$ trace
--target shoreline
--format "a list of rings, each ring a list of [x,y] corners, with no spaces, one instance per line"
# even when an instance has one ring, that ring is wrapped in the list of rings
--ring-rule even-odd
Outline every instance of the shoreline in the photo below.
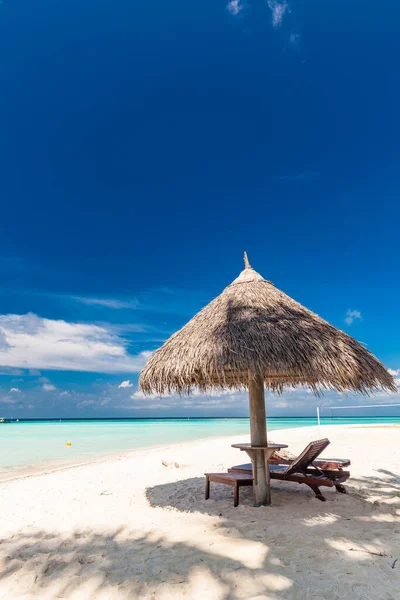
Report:
[[[49,462],[47,466],[39,467],[28,467],[20,469],[16,469],[16,473],[9,475],[4,473],[0,473],[0,486],[14,481],[43,476],[87,466],[106,463],[115,460],[133,459],[137,456],[144,453],[149,454],[149,453],[161,451],[168,452],[176,450],[183,446],[210,441],[236,440],[231,443],[235,443],[249,437],[250,433],[245,434],[229,434],[221,436],[208,436],[172,443],[145,446],[124,450],[120,450],[90,457],[86,457],[81,460],[63,462],[59,461]],[[323,429],[333,429],[338,427],[347,429],[380,428],[400,428],[400,424],[394,423],[387,423],[383,424],[377,423],[368,425],[360,424],[356,425],[346,424],[337,424],[321,425],[321,436],[324,437],[323,433]],[[268,435],[273,438],[275,433],[279,436],[281,433],[286,436],[292,431],[301,429],[304,432],[315,433],[314,438],[318,439],[318,425],[313,425],[303,427],[272,430]]]

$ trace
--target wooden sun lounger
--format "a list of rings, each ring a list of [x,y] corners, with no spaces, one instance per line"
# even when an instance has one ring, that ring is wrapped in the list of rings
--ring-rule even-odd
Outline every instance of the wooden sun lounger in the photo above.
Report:
[[[328,460],[318,460],[314,461],[312,466],[317,467],[324,472],[333,471],[337,473],[343,471],[343,467],[351,465],[350,461],[343,461],[344,465],[338,466],[337,462],[331,462],[329,458]],[[252,463],[245,463],[240,465],[236,465],[227,470],[228,472],[235,471],[233,472],[252,473]],[[271,458],[269,461],[270,465],[291,465],[293,461],[278,461]]]
[[[334,477],[332,471],[330,477],[325,474],[320,474],[315,470],[311,469],[307,469],[305,473],[287,473],[287,467],[284,465],[270,465],[270,478],[278,480],[296,482],[300,484],[304,483],[310,487],[314,492],[317,498],[322,501],[326,500],[319,488],[323,486],[330,487],[335,486],[336,490],[342,493],[346,491],[342,484],[349,478],[350,473],[346,471],[337,471],[341,474],[337,477]]]
[[[325,458],[318,458],[313,463],[323,470],[327,469],[338,470],[349,467],[351,463],[349,459]],[[269,460],[270,464],[284,464],[289,465],[298,457],[285,448],[284,450],[278,450],[274,452]],[[269,440],[267,444],[273,444],[273,441]],[[251,463],[249,463],[250,469],[251,467]]]
[[[343,484],[349,477],[350,473],[341,469],[321,469],[317,464],[316,458],[330,443],[328,439],[324,439],[310,443],[300,455],[288,465],[282,464],[270,464],[270,475],[272,479],[291,481],[307,484],[314,492],[318,499],[325,501],[325,498],[318,488],[321,486],[336,487],[337,491],[344,493],[346,491]],[[250,476],[251,468],[251,464],[246,465],[241,465],[228,469],[228,473],[232,474],[236,473]]]
[[[317,467],[325,472],[331,470],[333,471],[342,470],[350,466],[352,462],[348,459],[328,458],[318,458],[313,461],[312,466]],[[292,464],[297,457],[287,450],[275,451],[269,460],[270,464],[288,465]],[[252,470],[252,463],[244,463],[246,464],[237,465],[228,470],[230,473],[230,471],[246,473]],[[268,441],[270,445],[274,442]]]
[[[350,472],[342,469],[318,469],[317,471],[312,466],[307,469],[307,475],[313,475],[320,476],[322,470],[322,474],[327,478],[332,480],[337,490],[342,493],[347,492],[342,484],[343,482],[339,481],[343,476],[346,481],[350,476]],[[228,469],[228,473],[239,473],[245,475],[252,476],[252,463],[246,463],[246,464],[234,466]],[[273,478],[272,471],[279,472],[275,467],[286,466],[284,465],[270,465],[270,470],[271,478]]]
[[[341,469],[327,469],[323,470],[316,466],[316,459],[330,443],[328,439],[322,439],[310,443],[297,458],[287,465],[281,464],[279,465],[275,464],[269,465],[270,475],[271,479],[295,482],[306,485],[312,489],[319,500],[324,501],[326,500],[319,488],[323,486],[330,487],[336,486],[337,491],[344,493],[346,491],[343,484],[349,477],[350,473]],[[253,479],[251,468],[249,470],[246,465],[239,465],[240,466],[230,468],[227,473],[206,473],[206,483],[205,498],[208,499],[210,494],[210,481],[230,485],[234,487],[234,506],[236,507],[239,502],[239,487],[252,485]]]
[[[323,470],[341,470],[351,465],[351,461],[348,459],[326,458],[321,459],[316,459],[312,464]],[[292,454],[293,458],[280,458],[278,454],[274,453],[271,458],[270,461],[271,464],[281,464],[290,465],[297,457]]]

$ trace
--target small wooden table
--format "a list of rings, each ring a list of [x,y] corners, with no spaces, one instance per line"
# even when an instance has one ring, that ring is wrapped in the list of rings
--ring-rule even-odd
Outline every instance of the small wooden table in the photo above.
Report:
[[[205,473],[206,480],[205,493],[205,500],[209,499],[210,493],[210,481],[218,483],[227,484],[233,486],[234,490],[234,507],[237,507],[239,503],[239,488],[243,486],[253,486],[253,480],[251,476],[247,474],[237,473]]]
[[[231,447],[239,449],[246,452],[250,458],[253,468],[253,480],[256,485],[257,481],[256,479],[257,475],[257,471],[254,467],[254,463],[257,459],[257,455],[259,458],[259,453],[263,453],[263,459],[265,463],[265,466],[268,479],[269,479],[269,467],[268,463],[270,458],[276,450],[289,447],[285,444],[271,444],[253,445],[250,443],[240,443],[238,444],[232,444]]]

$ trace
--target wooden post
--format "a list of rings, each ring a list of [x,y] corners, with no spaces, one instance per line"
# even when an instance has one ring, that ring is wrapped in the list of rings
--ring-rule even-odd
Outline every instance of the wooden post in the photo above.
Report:
[[[265,405],[264,382],[262,376],[255,376],[249,373],[249,396],[250,418],[250,433],[252,445],[263,445],[267,443],[267,438],[266,415]],[[264,459],[266,455],[263,450],[258,450],[254,452],[253,470],[254,468],[254,481],[253,485],[255,494],[256,505],[271,505],[270,482],[270,476],[268,466],[268,461]]]

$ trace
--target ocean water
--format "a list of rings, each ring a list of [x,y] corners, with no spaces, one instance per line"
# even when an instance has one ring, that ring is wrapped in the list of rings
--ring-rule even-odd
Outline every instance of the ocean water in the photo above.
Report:
[[[174,443],[215,436],[249,434],[249,418],[204,419],[181,418],[183,419],[137,419],[101,420],[22,421],[0,424],[0,478],[5,479],[22,473],[88,461],[108,455],[134,449]],[[268,418],[268,431],[297,427],[318,425],[316,418]],[[321,425],[346,424],[400,423],[400,417],[375,418],[321,418]]]

